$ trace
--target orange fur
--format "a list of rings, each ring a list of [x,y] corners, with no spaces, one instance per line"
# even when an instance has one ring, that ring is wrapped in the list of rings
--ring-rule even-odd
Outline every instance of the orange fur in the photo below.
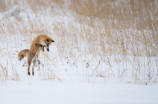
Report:
[[[28,75],[30,75],[30,66],[32,61],[33,61],[32,74],[33,76],[34,74],[34,67],[38,57],[40,51],[43,50],[44,52],[44,47],[48,48],[47,49],[48,52],[49,50],[49,46],[53,41],[54,43],[54,40],[48,36],[46,35],[40,35],[36,37],[33,41],[31,45],[30,50],[26,49],[21,51],[20,53],[19,51],[18,58],[20,61],[23,57],[27,56],[28,66]]]
[[[29,49],[25,49],[21,51],[20,51],[18,55],[18,60],[20,60],[27,56],[29,52]]]

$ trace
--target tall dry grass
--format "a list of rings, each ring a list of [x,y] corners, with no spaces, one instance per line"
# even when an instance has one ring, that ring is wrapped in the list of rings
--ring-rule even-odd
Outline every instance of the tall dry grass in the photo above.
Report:
[[[157,31],[158,23],[157,19],[158,5],[158,0],[145,0],[141,1],[135,0],[125,0],[127,1],[119,0],[65,0],[49,0],[45,1],[41,0],[17,0],[12,2],[10,1],[2,1],[0,3],[0,11],[4,12],[8,10],[15,5],[18,5],[19,10],[24,13],[33,14],[34,17],[27,16],[28,22],[23,21],[20,15],[17,19],[18,22],[13,23],[9,20],[7,16],[0,20],[0,28],[1,34],[4,34],[2,38],[7,35],[15,35],[14,43],[18,46],[21,40],[20,38],[24,36],[26,43],[30,44],[34,37],[39,34],[48,34],[56,39],[57,54],[56,58],[61,59],[67,56],[72,63],[76,63],[81,59],[85,68],[82,73],[87,76],[91,76],[95,75],[100,76],[106,78],[110,78],[110,76],[116,76],[120,79],[126,76],[130,69],[132,68],[131,75],[135,83],[156,82],[157,78],[158,56],[158,29]],[[88,67],[86,68],[87,63],[94,66],[92,73],[87,74]],[[93,65],[93,61],[97,61],[97,64],[101,60],[102,64],[97,65],[99,66]],[[113,71],[117,69],[118,73],[114,75]],[[88,58],[88,55],[91,55],[91,58]]]

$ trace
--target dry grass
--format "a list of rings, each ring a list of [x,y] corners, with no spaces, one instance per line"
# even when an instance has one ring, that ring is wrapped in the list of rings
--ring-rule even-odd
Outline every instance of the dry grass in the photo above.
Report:
[[[18,22],[14,23],[11,22],[8,17],[4,17],[4,18],[0,20],[0,28],[1,34],[4,34],[1,39],[10,34],[10,35],[14,36],[14,40],[15,44],[20,47],[19,44],[22,36],[26,40],[22,40],[30,45],[31,42],[36,35],[41,34],[48,34],[56,39],[57,55],[55,59],[57,61],[62,61],[62,58],[67,57],[71,60],[72,63],[77,63],[78,59],[84,61],[83,64],[86,68],[86,62],[93,66],[91,66],[93,71],[87,74],[87,69],[82,71],[84,75],[90,76],[95,75],[97,76],[110,78],[112,76],[117,76],[120,80],[126,76],[132,67],[131,76],[135,83],[157,82],[157,78],[158,56],[158,29],[157,31],[158,24],[157,17],[158,11],[157,0],[145,0],[141,1],[137,0],[128,0],[124,1],[118,0],[97,0],[93,1],[89,0],[69,0],[65,1],[61,0],[49,0],[45,1],[39,0],[27,0],[25,1],[17,0],[11,4],[9,0],[7,6],[0,6],[0,11],[4,11],[8,10],[15,5],[18,5],[21,12],[27,13],[28,10],[31,10],[31,13],[36,14],[34,18],[27,16],[29,22],[25,22],[18,18]],[[55,79],[54,73],[48,70],[49,74],[42,74],[48,76],[47,78]],[[97,60],[97,64],[101,58],[102,60],[102,64],[98,65],[96,70],[96,65],[93,65],[93,61]],[[113,69],[118,70],[117,75],[113,73]],[[6,3],[2,0],[0,3],[0,5],[4,5]],[[89,60],[88,55],[89,55],[93,55]],[[47,20],[52,20],[51,22],[47,22]],[[51,59],[52,64],[56,66]],[[62,19],[63,17],[67,22]],[[48,71],[42,72],[44,73]]]

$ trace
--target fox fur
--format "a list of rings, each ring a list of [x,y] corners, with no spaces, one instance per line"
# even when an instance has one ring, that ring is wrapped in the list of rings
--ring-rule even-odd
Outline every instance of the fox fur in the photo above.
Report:
[[[31,62],[33,62],[32,73],[33,76],[34,74],[34,68],[39,54],[42,49],[44,52],[44,46],[47,50],[48,52],[49,50],[49,45],[53,42],[55,42],[52,38],[46,35],[40,35],[36,37],[33,41],[31,45],[30,49],[25,49],[19,52],[18,56],[18,60],[21,60],[25,57],[27,57],[28,67],[28,75],[30,75],[30,68]]]

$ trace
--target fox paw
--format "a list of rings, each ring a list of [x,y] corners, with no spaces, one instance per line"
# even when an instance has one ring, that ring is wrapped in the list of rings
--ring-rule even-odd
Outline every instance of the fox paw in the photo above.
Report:
[[[28,72],[29,77],[30,76],[30,72]]]

